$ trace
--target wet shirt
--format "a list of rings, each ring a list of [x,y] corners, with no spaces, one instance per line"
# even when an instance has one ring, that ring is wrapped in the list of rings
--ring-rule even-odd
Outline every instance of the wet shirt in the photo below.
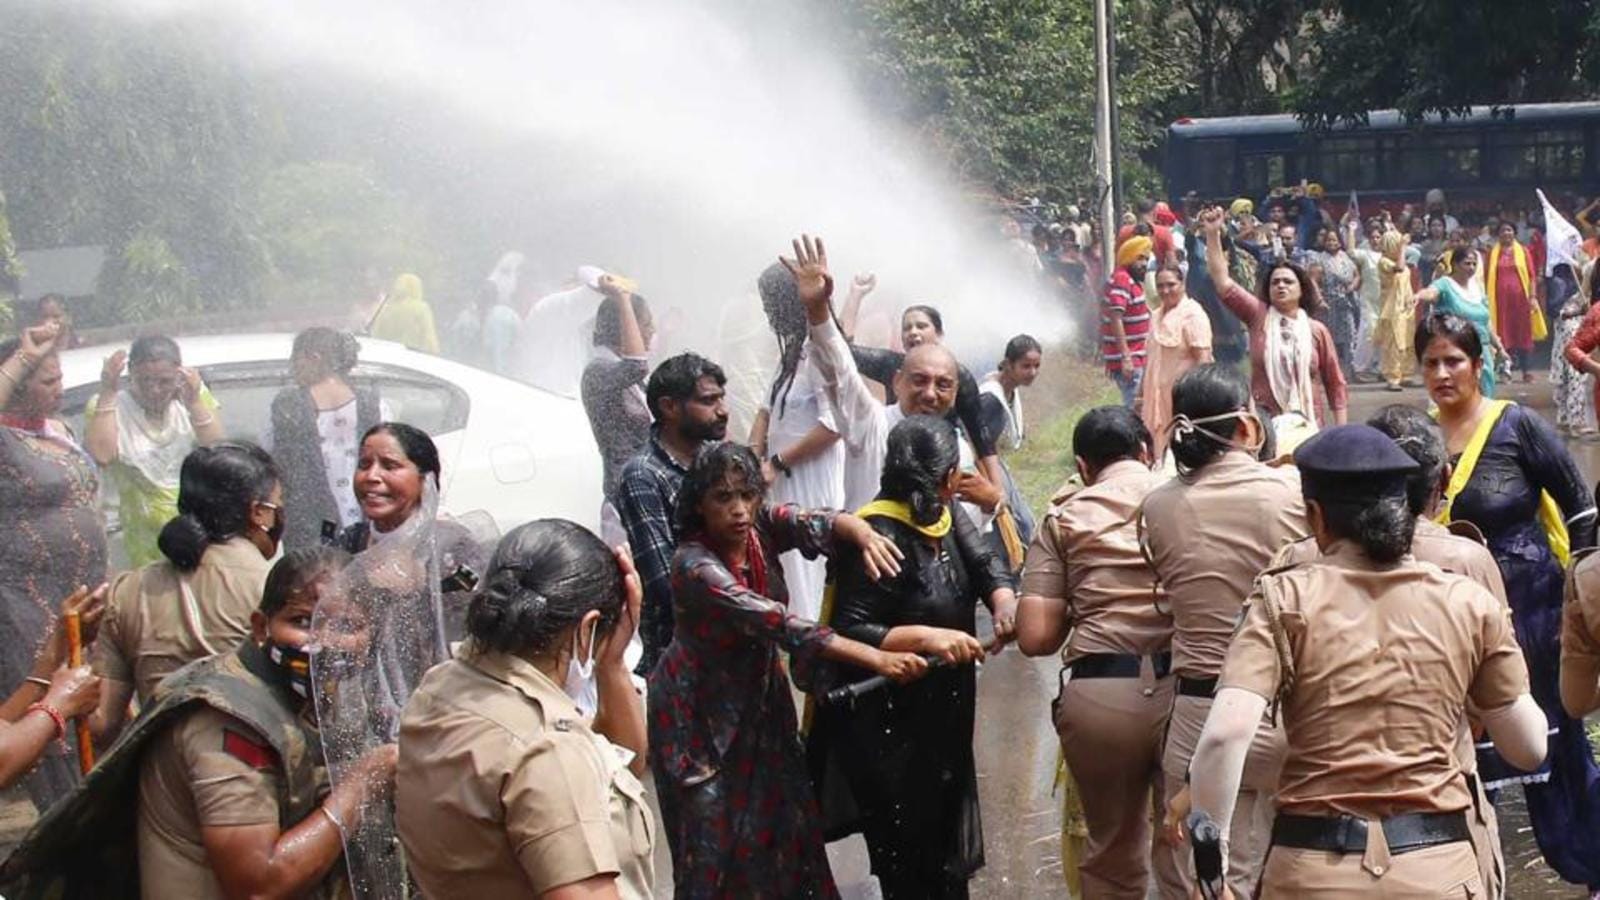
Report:
[[[1509,609],[1480,585],[1408,556],[1396,565],[1374,565],[1353,544],[1341,543],[1316,563],[1262,576],[1230,652],[1219,684],[1274,698],[1285,676],[1268,608],[1279,609],[1287,653],[1293,661],[1293,680],[1281,708],[1289,750],[1280,781],[1279,808],[1289,813],[1326,816],[1342,813],[1374,819],[1412,812],[1447,812],[1467,809],[1472,801],[1455,750],[1466,701],[1484,709],[1501,709],[1529,690],[1528,672],[1512,628]]]
[[[623,900],[646,900],[651,896],[654,825],[639,781],[628,771],[617,749],[592,732],[564,690],[527,661],[510,655],[464,648],[455,659],[431,669],[407,704],[401,720],[396,788],[396,824],[412,873],[426,897],[490,900],[535,897],[560,886],[612,873]]]
[[[235,649],[250,633],[250,615],[258,607],[271,563],[248,538],[239,537],[207,547],[195,571],[181,575],[170,563],[160,562],[119,575],[111,585],[107,610],[97,643],[96,673],[107,678],[134,684],[141,703],[148,700],[162,679],[191,661]],[[180,578],[189,583],[192,607],[180,586]]]
[[[201,828],[279,824],[283,772],[269,743],[244,722],[210,706],[200,706],[153,740],[139,769],[138,850],[143,897],[173,896],[176,891],[189,900],[222,900],[226,897],[208,860],[201,839]]]
[[[1073,630],[1064,654],[1068,661],[1088,653],[1146,654],[1167,649],[1172,639],[1172,618],[1157,609],[1158,589],[1154,574],[1139,548],[1136,517],[1144,497],[1167,479],[1136,461],[1126,460],[1109,466],[1094,484],[1071,493],[1053,509],[1029,547],[1022,577],[1022,594],[1064,600],[1069,607]]]
[[[1175,631],[1172,643],[1174,672],[1193,679],[1212,678],[1219,672],[1243,604],[1257,578],[1284,545],[1309,534],[1298,470],[1292,467],[1272,467],[1261,464],[1242,451],[1229,451],[1203,468],[1193,480],[1174,479],[1150,492],[1143,505],[1144,541],[1161,584],[1168,596]]]

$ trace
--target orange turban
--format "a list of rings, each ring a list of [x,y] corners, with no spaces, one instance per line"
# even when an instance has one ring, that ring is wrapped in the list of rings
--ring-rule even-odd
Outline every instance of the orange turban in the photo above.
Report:
[[[1117,268],[1122,268],[1143,256],[1151,255],[1153,248],[1153,243],[1150,237],[1142,235],[1136,235],[1129,238],[1119,246],[1116,253],[1115,262]]]

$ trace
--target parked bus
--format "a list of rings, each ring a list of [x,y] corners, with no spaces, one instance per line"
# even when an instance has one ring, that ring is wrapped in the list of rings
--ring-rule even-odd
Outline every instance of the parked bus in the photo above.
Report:
[[[1305,128],[1293,114],[1179,120],[1168,128],[1164,171],[1167,189],[1175,202],[1190,192],[1206,199],[1242,197],[1260,200],[1273,188],[1297,184],[1303,179],[1322,184],[1330,200],[1342,200],[1353,191],[1376,200],[1416,201],[1430,188],[1444,188],[1454,205],[1486,205],[1513,198],[1520,206],[1531,202],[1533,188],[1544,188],[1547,193],[1594,196],[1600,178],[1600,102],[1512,105],[1491,113],[1491,107],[1474,107],[1467,116],[1442,118],[1435,113],[1416,123],[1406,123],[1395,110],[1373,111],[1365,125],[1340,125],[1324,131]]]

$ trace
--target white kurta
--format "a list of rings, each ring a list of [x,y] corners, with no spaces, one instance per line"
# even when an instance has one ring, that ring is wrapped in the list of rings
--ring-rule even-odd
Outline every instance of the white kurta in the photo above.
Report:
[[[798,442],[819,424],[838,434],[833,410],[822,390],[822,381],[810,360],[811,353],[805,351],[786,395],[782,394],[771,406],[767,444],[769,453],[778,453]],[[815,457],[791,467],[791,474],[780,476],[772,488],[771,501],[775,503],[795,503],[806,509],[845,509],[844,476],[847,446],[840,440]],[[791,609],[801,617],[815,620],[820,613],[826,566],[826,559],[807,560],[797,551],[789,551],[780,556],[791,599]]]

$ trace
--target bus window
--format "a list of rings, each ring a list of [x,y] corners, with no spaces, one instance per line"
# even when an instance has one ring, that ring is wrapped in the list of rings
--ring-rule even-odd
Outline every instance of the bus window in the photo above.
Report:
[[[1477,133],[1410,134],[1399,140],[1394,151],[1401,182],[1409,186],[1457,184],[1473,184],[1482,180],[1480,137]]]
[[[1584,147],[1583,132],[1579,129],[1551,129],[1532,132],[1503,131],[1491,134],[1494,158],[1494,174],[1497,179],[1516,181],[1546,181],[1577,180],[1582,176],[1584,161]]]
[[[1231,140],[1206,140],[1194,142],[1193,173],[1195,188],[1202,196],[1219,197],[1231,196],[1235,188],[1234,157],[1236,151],[1235,142]]]
[[[1318,147],[1318,162],[1314,175],[1332,190],[1370,189],[1379,186],[1377,139],[1373,137],[1357,137],[1353,138],[1332,138],[1323,140]]]
[[[1243,155],[1242,160],[1244,168],[1243,190],[1246,197],[1260,197],[1265,195],[1271,188],[1286,186],[1286,163],[1284,154]]]

